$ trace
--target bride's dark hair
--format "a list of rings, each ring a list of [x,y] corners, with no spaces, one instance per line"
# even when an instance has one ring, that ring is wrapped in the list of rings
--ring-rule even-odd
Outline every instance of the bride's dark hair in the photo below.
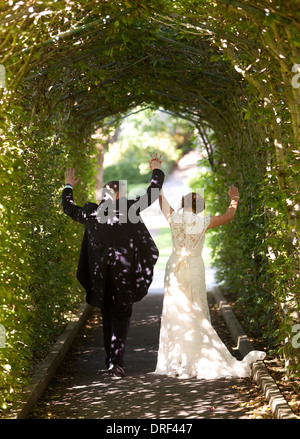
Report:
[[[193,212],[197,214],[202,212],[205,208],[205,202],[203,197],[199,194],[192,192],[182,197],[181,203],[181,207],[184,208],[189,208],[191,207]]]

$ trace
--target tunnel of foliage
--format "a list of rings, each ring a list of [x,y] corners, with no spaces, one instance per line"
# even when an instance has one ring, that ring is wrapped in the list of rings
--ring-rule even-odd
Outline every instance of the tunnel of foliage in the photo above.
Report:
[[[193,183],[204,185],[211,214],[227,209],[227,185],[233,182],[240,188],[241,198],[236,220],[215,232],[212,239],[215,264],[219,278],[244,308],[248,323],[267,341],[271,353],[285,360],[287,373],[299,374],[299,338],[295,329],[299,323],[299,269],[297,213],[297,189],[299,185],[300,101],[300,13],[297,0],[82,0],[53,1],[7,0],[0,5],[1,50],[0,127],[1,169],[0,282],[2,343],[5,331],[5,346],[0,348],[0,405],[3,411],[17,398],[37,362],[41,360],[76,310],[83,296],[74,277],[82,231],[63,214],[60,201],[64,167],[75,166],[82,182],[75,193],[78,205],[94,196],[95,174],[101,165],[104,151],[121,117],[139,107],[159,108],[188,121],[197,128],[206,153],[211,172]]]

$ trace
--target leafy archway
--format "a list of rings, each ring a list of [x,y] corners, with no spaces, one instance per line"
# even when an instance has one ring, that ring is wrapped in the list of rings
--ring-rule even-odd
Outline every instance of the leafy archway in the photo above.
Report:
[[[104,140],[110,133],[107,118],[116,118],[138,106],[147,105],[165,110],[190,121],[197,127],[206,149],[213,176],[205,183],[214,195],[214,208],[225,209],[224,187],[231,180],[240,186],[242,200],[238,221],[222,229],[215,237],[215,254],[220,277],[248,308],[250,321],[259,323],[260,329],[270,340],[270,346],[289,361],[289,371],[297,372],[299,345],[292,342],[299,311],[298,268],[297,189],[299,185],[298,161],[300,122],[298,73],[300,60],[299,39],[300,22],[297,1],[179,0],[52,1],[10,0],[0,5],[1,51],[0,63],[6,70],[6,88],[0,89],[1,109],[0,133],[1,137],[1,276],[2,320],[6,330],[7,349],[2,349],[1,376],[3,392],[2,403],[22,385],[33,359],[39,358],[41,344],[48,345],[57,335],[81,299],[81,292],[72,280],[81,230],[73,231],[59,209],[63,168],[68,164],[76,166],[86,184],[78,190],[79,203],[94,192],[94,168],[100,151],[92,134],[101,129]]]

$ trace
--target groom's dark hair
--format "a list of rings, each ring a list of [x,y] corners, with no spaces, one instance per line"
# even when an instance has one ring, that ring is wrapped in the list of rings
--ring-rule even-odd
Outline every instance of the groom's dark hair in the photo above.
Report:
[[[120,181],[118,180],[112,180],[114,181],[110,181],[105,184],[104,187],[108,187],[114,190],[115,193],[120,192]]]

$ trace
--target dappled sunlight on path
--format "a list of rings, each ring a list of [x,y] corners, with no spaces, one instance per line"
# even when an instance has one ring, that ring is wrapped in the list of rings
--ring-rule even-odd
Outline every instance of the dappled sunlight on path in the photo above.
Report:
[[[136,378],[132,377],[125,380],[112,382],[102,377],[98,380],[81,386],[75,385],[65,389],[64,399],[52,398],[47,411],[47,417],[59,419],[163,419],[180,419],[219,418],[232,419],[247,418],[246,411],[241,400],[233,399],[232,388],[237,382],[228,380],[210,381],[203,383],[193,381],[185,382],[178,382],[174,379],[168,378],[158,378],[148,374]]]
[[[110,379],[103,367],[105,354],[102,347],[101,330],[99,323],[99,314],[95,311],[90,318],[84,332],[78,339],[72,354],[62,367],[41,401],[31,413],[30,418],[39,419],[43,418],[64,419],[182,419],[216,418],[237,419],[248,417],[245,396],[238,393],[236,389],[246,381],[242,379],[199,380],[195,379],[182,380],[153,374],[156,362],[159,328],[159,320],[162,303],[162,295],[152,293],[142,301],[136,304],[132,320],[128,342],[126,358],[126,378],[121,380]]]

